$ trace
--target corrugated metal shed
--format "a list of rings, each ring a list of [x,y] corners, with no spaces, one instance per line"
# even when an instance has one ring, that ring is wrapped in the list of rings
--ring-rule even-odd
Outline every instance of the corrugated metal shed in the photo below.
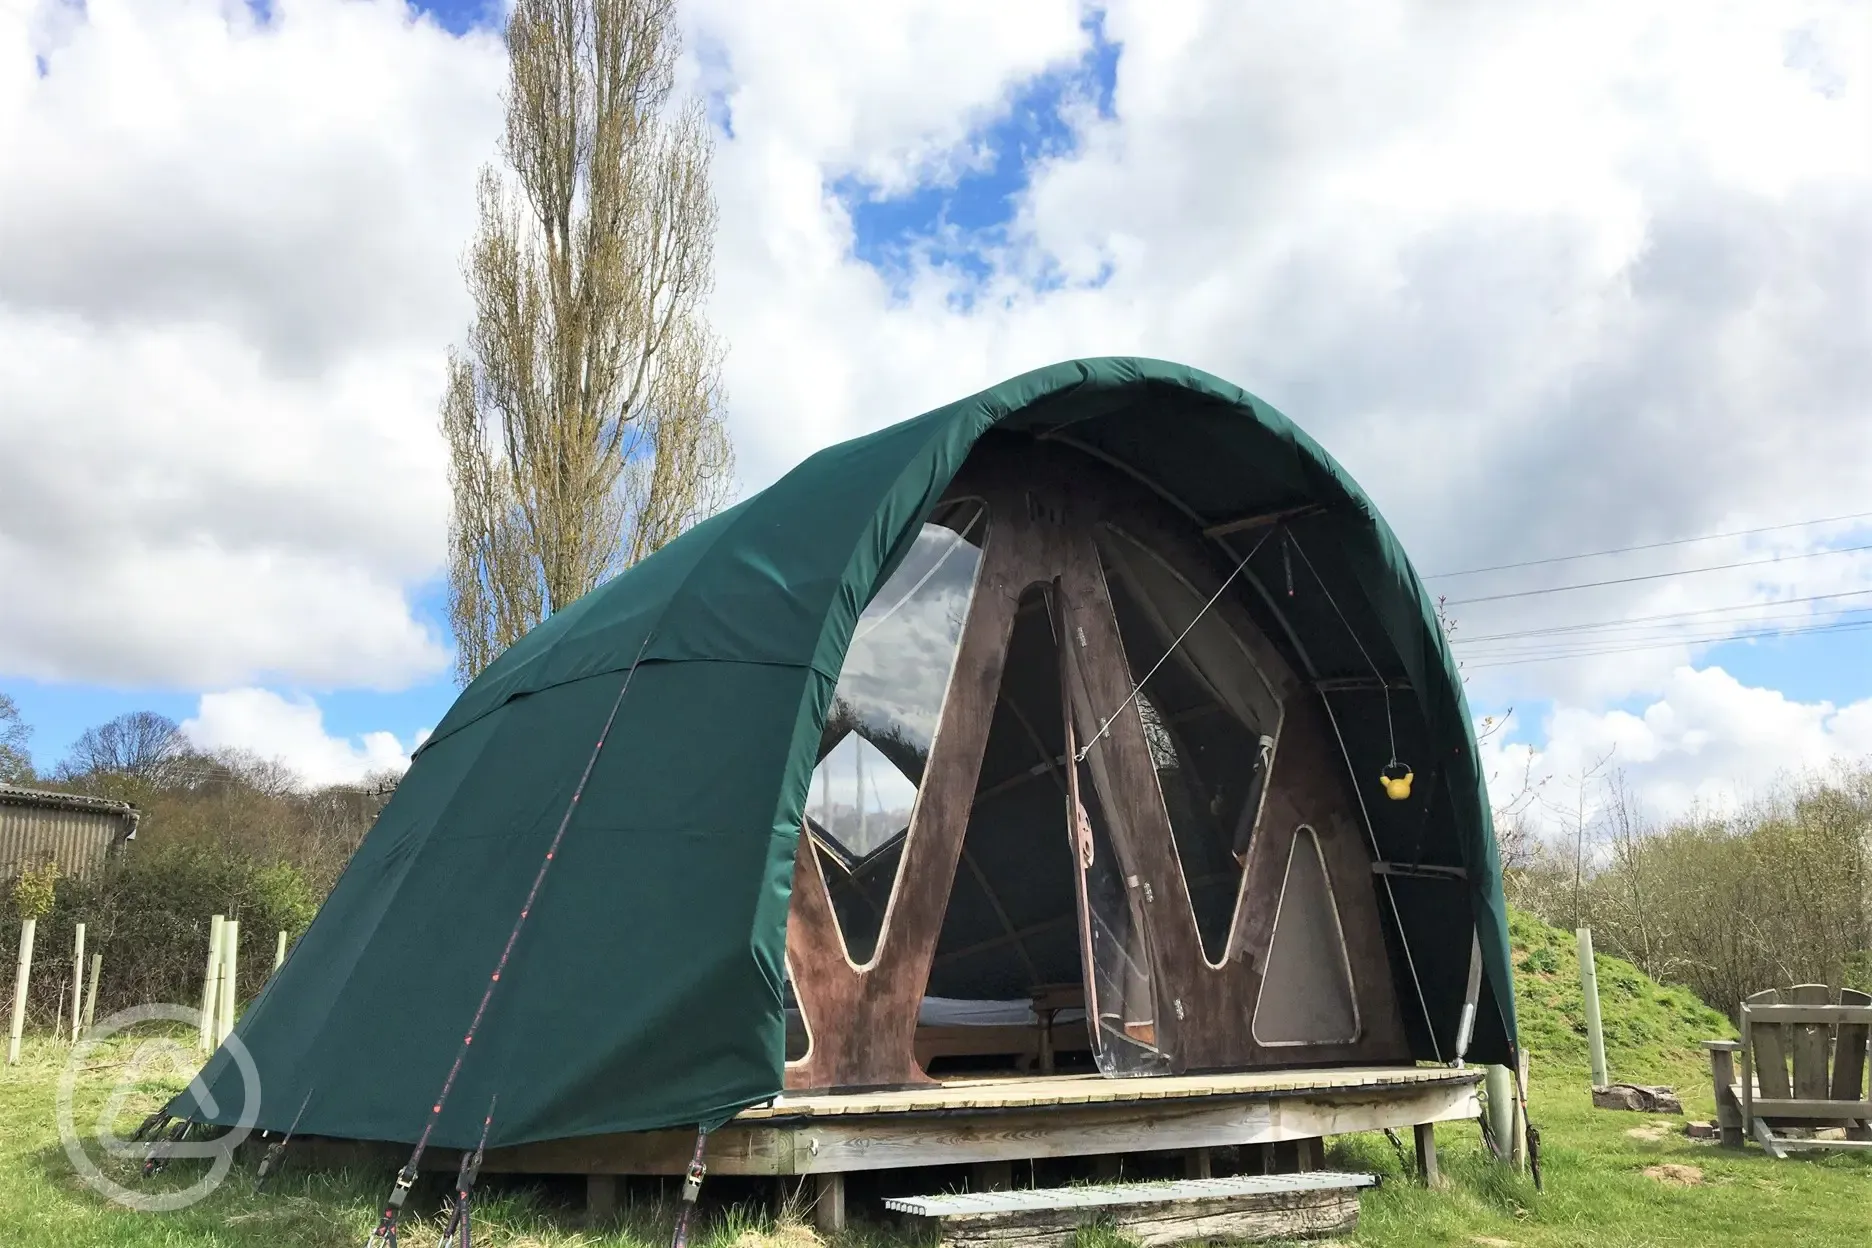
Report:
[[[0,880],[49,859],[56,861],[65,875],[85,878],[101,868],[110,852],[135,836],[140,811],[129,803],[87,796],[0,785]]]

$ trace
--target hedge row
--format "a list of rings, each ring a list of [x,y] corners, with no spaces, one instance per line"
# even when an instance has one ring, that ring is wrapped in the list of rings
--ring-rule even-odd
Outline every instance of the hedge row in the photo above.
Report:
[[[75,924],[86,924],[86,961],[102,953],[96,1017],[141,1004],[170,1003],[199,1008],[212,914],[240,920],[239,1000],[250,999],[271,975],[277,932],[285,929],[293,940],[309,925],[320,900],[299,871],[288,864],[265,864],[229,851],[185,845],[145,848],[117,860],[96,879],[59,879],[50,913],[37,921],[28,1017],[35,1026],[49,1027],[71,982]],[[0,965],[5,971],[5,998],[10,1007],[20,931],[19,905],[13,887],[6,887],[0,913]]]

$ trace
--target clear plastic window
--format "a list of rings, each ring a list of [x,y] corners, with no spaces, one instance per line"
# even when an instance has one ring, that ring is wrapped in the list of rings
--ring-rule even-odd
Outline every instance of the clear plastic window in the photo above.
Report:
[[[1100,555],[1132,678],[1144,681],[1137,702],[1207,958],[1214,964],[1224,957],[1240,887],[1241,873],[1256,824],[1280,722],[1280,701],[1221,612],[1158,557],[1120,531],[1104,525],[1098,535]]]
[[[1152,953],[1141,893],[1143,885],[1116,852],[1110,813],[1099,794],[1115,792],[1112,778],[1106,774],[1103,751],[1092,749],[1084,760],[1068,765],[1068,831],[1079,871],[1082,955],[1086,971],[1086,1009],[1098,1069],[1107,1076],[1151,1075],[1167,1071],[1172,1063],[1158,1034]],[[1062,645],[1063,677],[1071,715],[1067,742],[1069,758],[1098,731],[1099,722],[1072,646]]]
[[[911,550],[859,616],[826,720],[805,809],[809,828],[818,847],[850,957],[862,965],[872,955],[938,725],[980,566],[986,524],[984,507],[966,499],[946,506],[923,526]]]

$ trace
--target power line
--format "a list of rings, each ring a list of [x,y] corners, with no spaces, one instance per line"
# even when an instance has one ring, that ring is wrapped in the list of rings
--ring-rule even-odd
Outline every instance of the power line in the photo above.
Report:
[[[1656,642],[1630,646],[1545,654],[1520,655],[1465,663],[1464,668],[1472,671],[1485,669],[1567,661],[1579,661],[1659,650],[1671,649],[1678,643]],[[1872,628],[1872,620],[1812,632],[1857,632]],[[1703,643],[1714,644],[1723,641],[1752,639],[1757,635],[1746,634]],[[1760,634],[1760,638],[1787,637],[1789,633],[1776,632]]]
[[[1446,599],[1445,606],[1467,605],[1547,595],[1584,589],[1656,580],[1745,567],[1751,567],[1831,555],[1872,551],[1872,544],[1825,549],[1762,559],[1739,561],[1680,570],[1639,575],[1459,599]]]
[[[1872,618],[1858,615],[1848,618],[1835,618],[1809,625],[1783,626],[1738,632],[1727,631],[1669,636],[1591,638],[1568,642],[1533,643],[1477,653],[1464,652],[1464,660],[1472,662],[1490,662],[1502,659],[1556,655],[1588,656],[1599,653],[1616,653],[1629,648],[1681,645],[1687,647],[1718,645],[1734,640],[1788,637],[1820,632],[1850,631],[1862,624],[1872,624]]]
[[[1549,625],[1543,629],[1523,629],[1517,632],[1485,632],[1479,636],[1457,636],[1451,639],[1452,646],[1470,646],[1479,642],[1496,642],[1559,632],[1586,632],[1665,619],[1688,619],[1693,616],[1719,616],[1728,612],[1746,612],[1767,606],[1794,606],[1800,602],[1826,602],[1832,599],[1855,599],[1872,595],[1872,589],[1847,589],[1841,593],[1813,593],[1799,599],[1768,599],[1758,602],[1736,602],[1730,606],[1707,606],[1686,612],[1665,612],[1656,616],[1635,616],[1567,625]]]
[[[1616,548],[1430,574],[1419,578],[1425,580],[1450,578],[1621,554],[1779,531],[1810,526],[1872,518],[1871,512],[1785,523],[1763,527],[1661,541]]]
[[[1537,653],[1511,655],[1506,657],[1485,656],[1479,661],[1463,663],[1465,670],[1469,670],[1596,657],[1671,648],[1682,645],[1715,644],[1731,641],[1786,637],[1811,634],[1861,631],[1872,627],[1872,618],[1822,625],[1809,628],[1793,628],[1718,635],[1699,639],[1661,641]]]
[[[1829,617],[1803,624],[1770,624],[1759,628],[1751,626],[1739,630],[1716,630],[1698,633],[1655,633],[1640,635],[1592,636],[1577,638],[1534,639],[1481,650],[1465,650],[1460,653],[1465,661],[1480,662],[1502,658],[1551,653],[1585,653],[1601,649],[1610,650],[1650,644],[1696,646],[1718,644],[1737,638],[1789,636],[1872,620],[1862,613]]]
[[[1816,615],[1805,614],[1733,621],[1697,621],[1675,628],[1653,625],[1639,626],[1642,631],[1637,635],[1599,633],[1505,639],[1488,643],[1480,653],[1501,653],[1570,647],[1626,644],[1652,640],[1719,639],[1745,632],[1752,634],[1766,630],[1770,632],[1802,630],[1866,617],[1871,608],[1856,606]]]

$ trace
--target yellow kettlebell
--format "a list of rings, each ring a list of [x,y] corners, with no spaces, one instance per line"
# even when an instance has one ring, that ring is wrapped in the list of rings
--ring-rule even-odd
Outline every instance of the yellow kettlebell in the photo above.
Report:
[[[1407,800],[1410,796],[1414,775],[1410,768],[1403,764],[1394,762],[1382,771],[1379,780],[1389,799],[1396,801]]]

